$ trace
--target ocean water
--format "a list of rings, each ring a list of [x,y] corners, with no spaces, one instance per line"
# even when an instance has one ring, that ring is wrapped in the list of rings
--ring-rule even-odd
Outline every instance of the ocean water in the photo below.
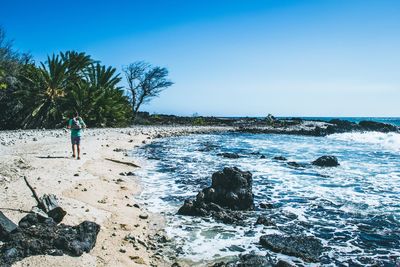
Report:
[[[262,255],[268,254],[277,259],[281,258],[300,266],[320,266],[320,264],[306,263],[297,258],[271,252],[259,246],[258,241],[260,236],[266,233],[275,233],[295,235],[309,235],[320,239],[325,247],[321,261],[325,266],[398,266],[400,259],[400,134],[394,133],[387,134],[371,132],[335,134],[325,137],[313,137],[264,134],[241,134],[237,133],[194,135],[161,139],[134,152],[136,156],[146,156],[149,160],[149,164],[137,173],[142,177],[143,191],[139,198],[150,211],[164,214],[167,220],[166,231],[180,252],[179,259],[192,262],[193,266],[204,266],[207,262],[224,259],[252,251]],[[203,188],[211,184],[211,174],[227,166],[236,166],[253,174],[253,189],[256,207],[262,202],[273,204],[273,209],[257,209],[246,214],[250,215],[245,227],[237,227],[216,222],[211,219],[180,216],[175,214],[186,198],[193,197]],[[336,168],[322,168],[310,166],[303,168],[292,168],[284,162],[272,160],[276,156],[284,156],[290,161],[308,163],[323,155],[336,155],[341,165]],[[254,224],[258,215],[264,215],[273,220],[277,225],[269,227]],[[242,156],[238,159],[225,159],[216,155],[221,152],[236,152]],[[260,158],[261,154],[266,156],[265,160]]]
[[[391,124],[393,125],[400,126],[400,118],[398,117],[298,117],[300,118],[308,120],[314,120],[329,121],[333,119],[337,119],[346,120],[353,122],[358,123],[365,120]],[[291,117],[281,117],[284,118],[293,118]]]

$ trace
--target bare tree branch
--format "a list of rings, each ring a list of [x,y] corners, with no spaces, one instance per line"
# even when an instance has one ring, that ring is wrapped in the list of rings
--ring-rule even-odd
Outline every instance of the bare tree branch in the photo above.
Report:
[[[132,106],[133,118],[135,118],[142,104],[147,103],[153,98],[158,96],[164,90],[174,84],[168,78],[168,71],[165,67],[151,66],[150,64],[143,61],[137,61],[127,66],[123,69],[128,85],[128,89]]]

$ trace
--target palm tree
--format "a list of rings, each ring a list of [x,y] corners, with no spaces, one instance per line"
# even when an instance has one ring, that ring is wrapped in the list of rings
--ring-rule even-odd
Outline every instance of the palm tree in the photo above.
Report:
[[[122,89],[118,84],[121,79],[115,68],[103,66],[84,53],[70,51],[46,58],[46,62],[37,67],[33,64],[27,65],[24,69],[21,80],[21,87],[15,94],[15,99],[18,99],[20,113],[18,115],[16,121],[24,128],[36,128],[40,127],[53,128],[62,125],[71,114],[77,111],[83,115],[88,125],[93,126],[121,126],[129,123],[131,116],[129,101]]]
[[[128,98],[124,96],[122,88],[117,86],[121,79],[117,73],[116,75],[116,69],[111,67],[106,68],[98,63],[95,64],[91,64],[86,70],[86,74],[85,78],[72,87],[68,99],[68,106],[73,107],[84,116],[87,123],[93,126],[118,126],[125,125],[129,122],[130,116],[130,108]],[[69,112],[73,112],[70,107]]]
[[[30,68],[25,77],[25,81],[31,86],[29,91],[25,93],[25,97],[31,98],[30,102],[31,102],[30,112],[25,117],[22,122],[23,128],[42,127],[54,127],[60,125],[62,121],[62,113],[61,106],[63,99],[66,94],[66,89],[68,85],[68,76],[67,65],[60,57],[53,54],[52,57],[48,57],[46,63],[41,63],[41,67],[37,68]]]

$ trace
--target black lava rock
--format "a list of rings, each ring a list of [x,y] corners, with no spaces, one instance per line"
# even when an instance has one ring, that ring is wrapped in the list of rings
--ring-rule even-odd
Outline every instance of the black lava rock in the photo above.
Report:
[[[0,211],[0,240],[3,241],[7,240],[9,235],[14,231],[17,229],[17,225],[16,225],[9,219]]]
[[[80,256],[85,252],[89,252],[95,245],[100,226],[94,222],[86,221],[76,226],[70,226],[62,224],[57,225],[52,218],[42,219],[36,214],[31,213],[20,220],[19,226],[9,237],[0,249],[0,266],[11,266],[14,262],[33,255],[50,255],[59,256],[65,254],[72,256]]]
[[[198,193],[195,200],[186,200],[183,206],[179,209],[178,214],[192,216],[211,216],[218,220],[228,223],[237,223],[243,219],[241,213],[234,211],[247,210],[254,210],[254,205],[252,189],[252,174],[249,172],[245,172],[235,167],[232,168],[225,168],[221,171],[217,172],[212,175],[212,185]]]
[[[337,158],[334,156],[323,156],[312,162],[313,166],[314,165],[322,167],[336,167],[340,165]]]
[[[281,156],[277,156],[273,158],[274,160],[285,161],[287,160],[285,157]]]
[[[217,156],[219,156],[232,159],[236,159],[240,157],[237,153],[231,153],[225,152],[223,153],[218,153]]]
[[[216,263],[211,267],[252,267],[256,266],[261,267],[271,267],[276,266],[267,257],[253,254],[247,254],[243,255],[240,255],[240,259],[230,262],[226,262],[228,263],[222,262]]]
[[[359,124],[359,126],[361,126],[363,130],[369,131],[388,132],[398,132],[400,128],[391,124],[382,123],[378,122],[370,121],[360,121]]]
[[[361,127],[357,124],[356,123],[345,120],[335,119],[333,119],[329,121],[330,124],[332,124],[327,127],[327,133],[329,134],[336,133],[340,133],[356,131],[360,131],[361,129]]]
[[[265,209],[270,209],[274,208],[273,204],[269,203],[260,203],[259,206],[260,208]]]
[[[261,216],[258,217],[256,222],[255,225],[274,226],[276,224],[270,219],[266,217],[261,215]]]
[[[307,164],[294,162],[295,161],[290,161],[292,162],[287,162],[287,166],[288,165],[295,168],[306,168],[307,166]]]
[[[271,234],[267,235],[260,236],[260,243],[262,246],[275,252],[285,254],[291,256],[299,257],[308,262],[318,262],[323,250],[323,247],[321,241],[313,237],[299,236],[287,236],[276,234]]]

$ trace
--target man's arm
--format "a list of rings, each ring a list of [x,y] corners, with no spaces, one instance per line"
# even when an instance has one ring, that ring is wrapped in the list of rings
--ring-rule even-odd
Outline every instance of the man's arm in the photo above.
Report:
[[[87,127],[85,123],[82,118],[78,118],[80,119],[80,123],[82,126],[82,128],[87,128]]]
[[[71,120],[69,120],[67,126],[68,129],[71,129],[71,124],[72,124]]]

